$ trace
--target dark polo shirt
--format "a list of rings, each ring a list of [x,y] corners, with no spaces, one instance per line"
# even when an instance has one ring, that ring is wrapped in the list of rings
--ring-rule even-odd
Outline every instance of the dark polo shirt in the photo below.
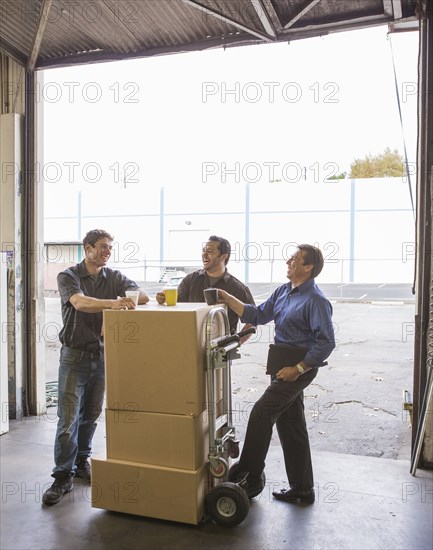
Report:
[[[101,299],[115,299],[119,296],[125,296],[125,291],[140,289],[136,283],[125,276],[119,271],[104,267],[96,278],[88,273],[84,261],[58,274],[57,278],[58,288],[60,293],[63,325],[59,335],[60,342],[65,346],[84,351],[97,352],[103,348],[103,340],[101,334],[103,317],[102,313],[87,313],[76,310],[69,301],[70,297],[75,294],[80,293],[90,297]]]
[[[185,276],[181,282],[178,289],[178,302],[205,302],[203,290],[211,286],[209,278],[206,271],[202,269]],[[224,276],[215,283],[212,287],[222,289],[238,298],[241,302],[254,305],[255,303],[249,288],[226,270]],[[236,332],[239,318],[232,310],[228,309],[228,313],[230,328],[232,334]]]

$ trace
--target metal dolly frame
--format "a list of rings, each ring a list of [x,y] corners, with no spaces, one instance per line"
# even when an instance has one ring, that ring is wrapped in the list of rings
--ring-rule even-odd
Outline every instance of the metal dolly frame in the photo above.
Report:
[[[231,458],[237,458],[239,454],[239,442],[236,438],[236,433],[232,417],[231,372],[231,361],[241,356],[236,352],[240,346],[240,338],[248,334],[255,333],[255,329],[251,328],[234,335],[230,335],[229,322],[225,308],[218,306],[211,308],[206,323],[206,372],[208,399],[209,441],[209,464],[210,482],[214,485],[205,497],[205,507],[207,515],[220,525],[231,527],[238,525],[247,517],[249,510],[249,497],[239,482],[233,482],[229,462]],[[216,375],[218,370],[222,370],[222,391],[221,414],[217,417]],[[215,322],[219,316],[224,325],[225,335],[214,338]],[[232,468],[236,473],[237,463]]]

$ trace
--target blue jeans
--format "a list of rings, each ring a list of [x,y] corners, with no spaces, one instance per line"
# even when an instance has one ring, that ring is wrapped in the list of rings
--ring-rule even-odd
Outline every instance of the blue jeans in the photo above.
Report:
[[[62,346],[60,354],[60,360],[58,386],[58,421],[54,449],[55,466],[53,470],[53,477],[60,477],[74,474],[76,468],[75,463],[91,456],[92,441],[96,426],[96,421],[101,414],[104,397],[105,386],[104,358],[103,353],[90,353]]]

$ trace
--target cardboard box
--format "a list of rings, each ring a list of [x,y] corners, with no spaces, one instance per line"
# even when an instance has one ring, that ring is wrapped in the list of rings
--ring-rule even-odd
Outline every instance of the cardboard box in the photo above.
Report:
[[[92,473],[92,497],[91,501],[92,507],[142,516],[193,524],[198,524],[204,516],[204,500],[207,489],[207,470],[205,466],[195,471],[159,467],[123,461],[96,459],[92,459],[91,463]]]
[[[196,470],[206,463],[209,450],[209,431],[207,411],[196,417],[181,415],[170,415],[158,413],[147,413],[134,410],[129,411],[106,409],[107,457],[111,459],[136,462],[181,469]]]
[[[133,311],[120,311],[108,310],[104,311],[105,364],[106,368],[106,401],[108,409],[132,409],[145,412],[198,416],[206,409],[205,345],[206,337],[206,323],[211,307],[201,303],[184,303],[173,307],[163,306],[142,306]],[[217,322],[214,332],[218,332],[221,324]],[[219,333],[212,337],[219,337]]]

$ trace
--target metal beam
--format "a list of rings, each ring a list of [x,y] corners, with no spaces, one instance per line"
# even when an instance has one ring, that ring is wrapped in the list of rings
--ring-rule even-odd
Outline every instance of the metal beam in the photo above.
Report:
[[[433,299],[432,278],[433,215],[432,208],[433,180],[433,107],[432,103],[433,75],[431,57],[433,50],[433,13],[430,9],[420,16],[419,50],[418,115],[417,187],[417,200],[416,255],[416,272],[415,291],[416,297],[415,336],[413,426],[412,453],[416,451],[417,440],[422,424],[423,399],[426,394],[428,374],[432,359],[431,338],[432,321],[431,316]],[[432,430],[430,426],[428,435],[432,438]]]
[[[389,23],[389,32],[391,33],[410,32],[419,30],[419,20],[412,20],[408,21],[402,20],[398,22],[393,22]]]
[[[383,0],[383,2],[384,14],[388,16],[394,17],[393,5],[393,1],[391,0]]]
[[[175,54],[196,51],[203,51],[216,48],[257,44],[258,40],[254,38],[249,34],[243,33],[238,35],[228,36],[223,38],[219,37],[209,39],[205,39],[199,42],[176,45],[160,46],[129,53],[124,53],[102,50],[97,50],[41,60],[40,60],[35,69],[57,68],[78,65],[142,58],[148,58],[157,56]],[[264,44],[261,40],[260,44]]]
[[[283,27],[283,25],[278,14],[275,9],[274,4],[273,6],[272,0],[266,0],[266,10],[269,15],[275,20],[277,21],[280,27]]]
[[[272,42],[273,40],[269,36],[262,33],[256,30],[246,26],[223,14],[207,7],[194,0],[182,0],[182,2],[188,5],[212,16],[223,21],[224,22],[234,26],[267,42]]]
[[[285,24],[283,28],[286,29],[290,28],[292,26],[307,13],[313,8],[321,1],[319,0],[311,0],[308,5],[297,14],[289,21]]]
[[[28,60],[27,69],[28,71],[33,72],[35,68],[37,59],[39,54],[41,44],[43,35],[47,21],[52,2],[52,0],[43,0],[40,11],[39,18],[34,38],[32,50]]]
[[[266,32],[271,36],[276,37],[277,33],[271,18],[262,0],[250,0]]]
[[[393,10],[393,16],[394,20],[398,20],[402,18],[402,4],[401,0],[392,0]]]
[[[326,34],[329,32],[336,32],[373,26],[374,25],[382,25],[390,22],[391,18],[383,14],[381,15],[373,15],[335,22],[316,25],[308,25],[298,29],[289,29],[286,33],[279,35],[278,39],[281,40],[283,36],[287,38],[304,38]]]
[[[35,371],[35,344],[36,340],[35,325],[35,284],[36,256],[34,252],[36,240],[34,232],[35,222],[35,145],[35,127],[36,123],[35,110],[36,104],[35,95],[30,91],[35,90],[35,75],[34,70],[27,70],[25,78],[25,87],[24,148],[24,166],[25,172],[23,184],[23,207],[24,221],[21,227],[23,235],[23,249],[22,260],[23,272],[22,276],[23,282],[23,295],[22,302],[24,306],[23,316],[26,337],[23,346],[23,410],[25,416],[38,414],[38,407],[34,382],[36,378]]]

